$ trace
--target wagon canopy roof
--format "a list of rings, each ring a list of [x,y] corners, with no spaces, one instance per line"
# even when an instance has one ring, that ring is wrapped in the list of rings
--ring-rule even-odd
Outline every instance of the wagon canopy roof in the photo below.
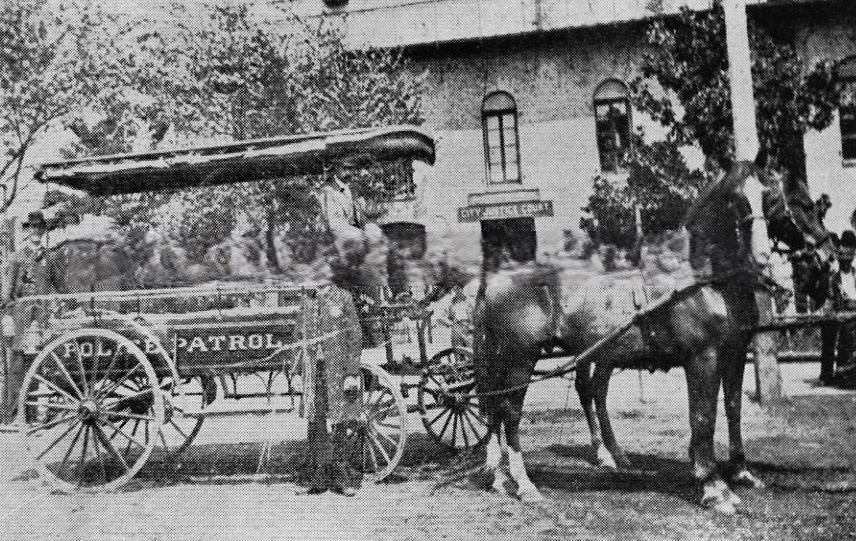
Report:
[[[404,158],[417,159],[433,165],[435,157],[435,144],[431,136],[414,126],[381,127],[278,137],[191,148],[142,153],[105,156],[42,164],[37,170],[36,177],[42,183],[56,183],[96,195],[106,195],[152,191],[290,177],[322,173],[326,167],[361,167],[377,162]]]

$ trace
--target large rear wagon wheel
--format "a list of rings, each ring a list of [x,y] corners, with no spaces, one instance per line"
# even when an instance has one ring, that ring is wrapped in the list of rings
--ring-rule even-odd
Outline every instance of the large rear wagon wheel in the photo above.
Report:
[[[400,390],[386,371],[379,367],[364,363],[361,366],[363,374],[363,405],[366,423],[366,429],[359,455],[362,460],[361,468],[364,472],[374,474],[375,480],[380,481],[389,476],[398,464],[402,457],[408,433],[407,426],[407,408]]]
[[[484,442],[488,435],[487,424],[479,410],[475,388],[472,351],[464,348],[454,347],[439,352],[432,357],[427,368],[423,370],[418,389],[417,397],[420,416],[428,434],[441,444],[452,449],[463,449],[475,446]]]
[[[41,477],[62,492],[94,492],[119,488],[135,476],[147,461],[158,439],[164,416],[164,401],[155,370],[143,352],[129,339],[113,331],[102,329],[82,329],[66,333],[48,344],[37,356],[23,380],[18,405],[18,420],[26,449],[30,454]]]
[[[164,422],[158,443],[170,457],[176,457],[188,449],[200,431],[204,421],[203,410],[217,399],[218,384],[216,379],[210,376],[199,376],[184,379],[182,385],[183,392],[179,395],[175,390],[177,386],[172,384],[171,378],[162,385],[165,405]]]

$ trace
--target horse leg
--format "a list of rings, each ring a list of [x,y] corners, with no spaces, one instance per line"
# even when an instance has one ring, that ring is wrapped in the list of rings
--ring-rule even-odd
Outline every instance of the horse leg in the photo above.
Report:
[[[716,348],[709,347],[695,355],[690,359],[685,368],[687,383],[691,438],[689,450],[694,479],[701,485],[702,493],[701,504],[724,514],[733,514],[737,511],[731,496],[731,492],[719,476],[716,465],[714,451],[714,434],[719,390],[721,377]]]
[[[502,439],[501,423],[497,423],[490,431],[486,449],[486,469],[492,478],[490,491],[501,493],[505,493],[505,486],[506,476],[503,469],[500,467],[503,453],[506,447]]]
[[[522,455],[519,431],[519,427],[522,417],[522,410],[526,392],[526,388],[513,392],[503,401],[504,419],[509,456],[509,468],[511,476],[518,486],[517,496],[522,500],[528,502],[537,502],[542,501],[543,497],[537,488],[528,477]],[[510,388],[529,383],[537,357],[533,355],[529,362],[525,362],[510,369],[507,381]]]
[[[741,426],[742,389],[745,367],[746,347],[745,343],[726,348],[721,354],[724,364],[723,382],[724,404],[729,434],[729,459],[731,475],[731,482],[755,488],[763,488],[763,482],[750,472],[747,466],[744,453]],[[734,498],[739,499],[735,494]]]
[[[597,454],[602,465],[615,469],[616,467],[630,468],[630,461],[618,444],[611,423],[607,406],[607,402],[609,383],[613,369],[612,365],[609,361],[603,360],[595,363],[593,379],[594,400],[598,419],[606,450]]]
[[[592,391],[592,383],[591,372],[592,366],[590,362],[586,361],[577,365],[575,379],[575,386],[582,408],[584,412],[590,433],[591,439],[591,444],[597,458],[598,465],[613,468],[617,467],[611,455],[603,448],[603,444],[600,427],[594,412],[594,395]]]

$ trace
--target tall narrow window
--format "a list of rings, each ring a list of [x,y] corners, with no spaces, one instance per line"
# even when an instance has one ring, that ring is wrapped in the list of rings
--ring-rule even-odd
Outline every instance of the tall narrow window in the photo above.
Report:
[[[519,143],[517,120],[517,110],[515,102],[512,96],[505,92],[494,92],[486,97],[483,103],[482,116],[488,182],[493,183],[521,182]]]
[[[631,109],[626,84],[616,80],[607,80],[597,87],[594,96],[594,105],[596,125],[596,133],[601,170],[605,172],[616,172],[622,169],[626,163],[627,154],[631,143]]]
[[[842,146],[842,159],[847,162],[856,163],[856,57],[851,57],[843,62],[839,69],[839,74],[845,83],[851,98],[851,104],[839,110],[839,117]]]

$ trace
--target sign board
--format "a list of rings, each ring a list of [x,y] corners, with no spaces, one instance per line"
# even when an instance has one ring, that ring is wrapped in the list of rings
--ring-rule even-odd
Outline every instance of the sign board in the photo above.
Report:
[[[471,205],[464,207],[458,209],[458,218],[459,222],[472,222],[484,220],[491,220],[553,216],[553,201],[533,200],[529,201],[476,205]]]

